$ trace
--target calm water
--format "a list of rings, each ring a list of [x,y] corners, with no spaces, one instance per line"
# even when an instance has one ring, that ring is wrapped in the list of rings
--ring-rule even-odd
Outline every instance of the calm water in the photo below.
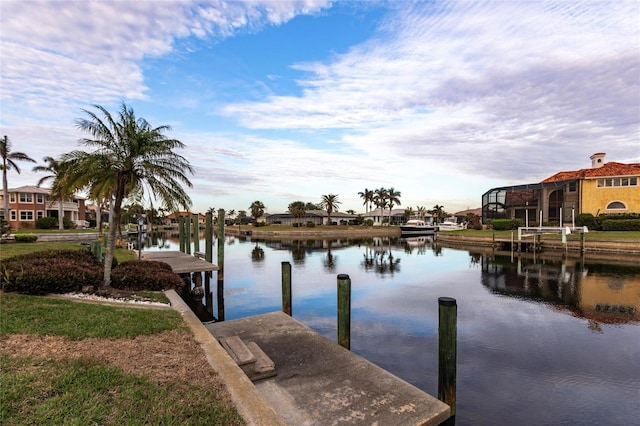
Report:
[[[457,425],[630,425],[640,423],[640,265],[626,258],[617,265],[585,262],[575,259],[523,258],[439,247],[429,240],[378,239],[366,241],[265,241],[227,237],[225,245],[224,296],[224,318],[228,320],[281,309],[281,261],[292,262],[293,317],[336,342],[336,276],[340,273],[349,274],[352,284],[352,315],[351,350],[429,393],[437,396],[437,361],[438,296],[454,297],[458,304]],[[151,250],[177,250],[177,243],[161,238]],[[214,293],[213,314],[219,315]]]

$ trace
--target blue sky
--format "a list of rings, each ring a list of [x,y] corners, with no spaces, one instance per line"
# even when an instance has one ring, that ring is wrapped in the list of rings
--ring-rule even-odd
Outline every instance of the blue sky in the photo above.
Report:
[[[342,210],[364,211],[358,191],[390,186],[401,192],[402,207],[443,205],[448,212],[480,207],[482,193],[494,186],[537,182],[559,171],[589,167],[592,153],[606,152],[606,161],[640,162],[640,1],[371,1],[139,1],[4,1],[0,2],[0,133],[8,135],[14,151],[22,151],[37,160],[81,148],[73,121],[97,103],[115,112],[122,100],[154,126],[169,124],[173,130],[168,135],[188,145],[181,152],[195,168],[190,191],[194,212],[215,208],[246,210],[255,199],[264,202],[269,213],[284,212],[291,201],[318,202],[323,194],[338,194]],[[9,187],[35,184],[41,175],[30,173],[32,164],[23,163],[22,174],[9,173]]]

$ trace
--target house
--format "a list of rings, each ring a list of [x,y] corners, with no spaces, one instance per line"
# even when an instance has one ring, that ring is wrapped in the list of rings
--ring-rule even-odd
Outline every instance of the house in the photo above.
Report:
[[[11,229],[35,229],[35,222],[39,219],[45,217],[58,217],[59,207],[59,201],[50,199],[50,189],[33,186],[23,186],[16,188],[9,188],[8,192],[9,198],[9,216],[8,221],[10,225]],[[88,226],[86,219],[85,198],[75,196],[63,201],[63,211],[64,217],[74,222],[78,227]],[[4,194],[0,192],[0,216],[4,216]]]
[[[558,172],[538,183],[494,188],[482,195],[482,219],[484,223],[497,218],[518,219],[538,223],[542,217],[542,223],[571,223],[578,214],[590,213],[595,216],[604,213],[640,213],[640,163],[604,162],[606,153],[596,153],[591,156],[591,167],[579,170]]]
[[[178,226],[180,217],[187,217],[192,218],[197,213],[186,212],[175,212],[167,215],[164,219],[164,226]],[[198,213],[197,215],[198,219],[198,227],[204,227],[206,223],[206,215]],[[214,214],[213,219],[215,220],[216,216]]]
[[[310,222],[316,225],[327,225],[329,219],[326,211],[322,210],[307,210],[303,218],[297,218],[287,211],[286,213],[270,214],[265,216],[265,221],[267,225],[277,224],[288,225],[292,225],[295,223],[300,223],[305,224]],[[346,225],[351,221],[355,221],[358,215],[354,215],[340,212],[333,212],[331,215],[331,222],[340,225]]]
[[[390,215],[391,215],[391,223],[393,224],[406,223],[405,213],[405,209],[392,209],[390,213],[388,209],[383,209],[377,208],[367,213],[363,214],[364,221],[371,220],[373,221],[373,226],[380,226],[387,223]],[[429,222],[432,218],[428,213],[424,220]]]

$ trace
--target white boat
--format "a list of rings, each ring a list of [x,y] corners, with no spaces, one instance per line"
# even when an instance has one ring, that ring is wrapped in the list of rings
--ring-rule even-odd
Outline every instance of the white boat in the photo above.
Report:
[[[408,220],[405,224],[400,225],[401,233],[403,235],[429,235],[435,233],[436,227],[432,225],[426,223],[425,221],[417,219]]]
[[[437,227],[437,231],[448,231],[465,229],[465,225],[449,221],[445,221],[435,226]]]

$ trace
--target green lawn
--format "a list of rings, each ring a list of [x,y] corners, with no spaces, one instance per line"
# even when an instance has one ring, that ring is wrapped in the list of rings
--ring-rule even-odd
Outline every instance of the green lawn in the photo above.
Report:
[[[30,243],[4,243],[0,244],[0,261],[14,256],[38,251],[55,250],[76,249],[80,250],[83,249],[88,250],[88,245],[75,242],[36,242]],[[133,251],[122,249],[116,249],[114,255],[119,262],[137,259],[137,254]]]

